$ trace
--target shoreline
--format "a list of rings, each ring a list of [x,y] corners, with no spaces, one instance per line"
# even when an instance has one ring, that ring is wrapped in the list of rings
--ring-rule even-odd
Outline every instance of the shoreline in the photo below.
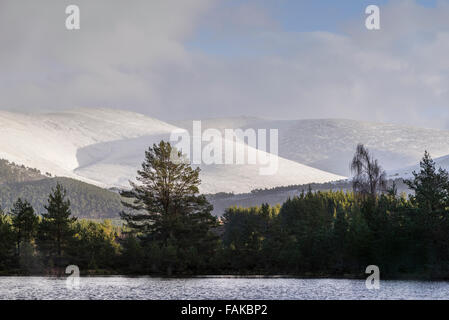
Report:
[[[80,275],[80,278],[99,278],[104,277],[111,278],[115,277],[126,278],[136,278],[173,279],[292,279],[315,280],[325,279],[334,280],[359,280],[364,281],[368,275],[364,276],[358,276],[354,275],[348,276],[326,275],[298,275],[294,274],[288,275],[270,275],[256,274],[252,275],[248,274],[226,274],[222,275],[218,274],[188,275],[174,275],[170,276],[158,274],[132,274],[110,273],[97,273],[93,274],[85,273]],[[412,276],[393,277],[389,277],[381,278],[382,281],[414,281],[437,282],[449,282],[448,278],[435,278],[419,276]],[[14,274],[0,274],[0,278],[36,278],[65,279],[71,274],[63,275],[36,274],[32,275]]]

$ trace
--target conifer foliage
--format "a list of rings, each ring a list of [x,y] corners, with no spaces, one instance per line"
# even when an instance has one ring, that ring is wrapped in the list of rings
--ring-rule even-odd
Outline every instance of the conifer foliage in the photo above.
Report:
[[[19,198],[15,203],[11,211],[12,223],[15,233],[16,241],[16,245],[17,255],[20,256],[21,254],[21,248],[23,244],[30,244],[37,231],[38,223],[38,218],[35,213],[33,208],[27,200],[23,201]]]
[[[226,209],[219,223],[211,214],[212,207],[199,192],[199,169],[192,168],[183,158],[182,154],[168,143],[162,141],[148,149],[136,182],[131,184],[131,190],[122,192],[127,210],[121,214],[127,225],[119,226],[109,221],[98,222],[85,220],[76,221],[71,215],[70,203],[62,186],[58,185],[53,189],[40,219],[27,201],[18,199],[7,214],[0,212],[0,274],[45,274],[57,272],[61,275],[68,264],[78,265],[82,274],[230,274],[279,274],[326,277],[339,276],[365,277],[366,265],[378,265],[384,278],[402,278],[449,279],[449,175],[445,170],[439,169],[428,153],[424,154],[419,172],[414,172],[412,179],[405,181],[414,194],[398,194],[395,184],[385,191],[382,168],[362,145],[357,148],[353,163],[356,183],[354,192],[340,191],[317,191],[310,188],[291,197],[281,205],[271,206],[267,204],[248,208],[233,207]]]
[[[155,269],[164,269],[170,274],[174,268],[179,270],[189,266],[195,268],[203,264],[210,256],[214,248],[216,241],[210,230],[216,223],[216,219],[211,214],[213,207],[206,199],[204,195],[199,195],[200,177],[199,179],[200,168],[193,169],[182,154],[167,142],[161,141],[159,145],[155,144],[146,151],[142,169],[138,171],[137,183],[130,182],[132,189],[120,194],[131,201],[123,201],[123,205],[133,211],[121,213],[121,217],[126,221],[127,225],[133,232],[137,233],[148,249],[149,264]]]
[[[72,225],[76,221],[76,217],[71,217],[70,200],[66,198],[66,190],[58,183],[48,198],[48,204],[45,206],[46,212],[42,214],[42,221],[39,230],[39,242],[41,251],[45,253],[49,259],[51,259],[56,263],[63,262],[61,261],[64,252],[73,237],[74,233]]]
[[[417,204],[420,208],[432,211],[440,211],[449,206],[449,175],[447,171],[441,168],[437,169],[434,161],[426,150],[423,158],[420,163],[420,172],[413,172],[414,179],[409,180],[405,180],[405,182],[410,189],[414,191],[414,196],[411,197],[412,201]]]

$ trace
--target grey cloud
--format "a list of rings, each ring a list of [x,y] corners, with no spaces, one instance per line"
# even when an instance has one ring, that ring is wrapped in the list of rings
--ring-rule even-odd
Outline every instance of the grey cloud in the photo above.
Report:
[[[411,1],[395,1],[381,9],[382,29],[374,32],[365,30],[362,20],[348,22],[341,33],[318,32],[298,33],[283,32],[260,10],[248,20],[248,26],[241,22],[238,28],[250,28],[251,32],[246,34],[251,55],[245,54],[240,56],[214,55],[200,49],[187,50],[185,45],[198,26],[199,17],[206,17],[213,22],[214,32],[220,32],[220,25],[227,38],[232,34],[241,37],[246,35],[232,26],[227,26],[224,17],[233,13],[214,12],[216,8],[211,1],[141,1],[127,7],[126,2],[93,1],[79,1],[82,12],[82,32],[68,33],[63,27],[65,1],[35,3],[26,9],[15,1],[2,1],[0,5],[0,43],[4,44],[0,52],[0,108],[27,108],[114,107],[134,110],[165,119],[196,118],[243,115],[277,118],[351,118],[367,120],[398,122],[433,127],[446,127],[448,122],[449,55],[449,5],[443,1],[435,8],[424,8]],[[236,12],[235,21],[240,21],[245,8]]]
[[[155,102],[152,84],[141,73],[151,74],[152,67],[165,61],[173,63],[185,59],[185,50],[182,44],[185,38],[194,31],[196,17],[208,9],[212,1],[202,0],[176,1],[177,0],[149,1],[138,0],[130,2],[124,1],[98,0],[94,1],[82,0],[76,2],[81,11],[81,31],[69,31],[65,29],[65,7],[73,1],[58,0],[28,1],[0,0],[0,70],[0,107],[10,109],[29,109],[107,106],[112,107],[135,107],[150,106]]]

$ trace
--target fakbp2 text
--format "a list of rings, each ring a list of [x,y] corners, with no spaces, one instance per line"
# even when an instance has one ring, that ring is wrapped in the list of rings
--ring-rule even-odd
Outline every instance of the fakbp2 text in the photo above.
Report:
[[[195,306],[188,304],[189,305],[181,308],[181,315],[203,315],[212,318],[215,314],[219,313],[229,315],[267,315],[267,306],[257,304],[253,305],[241,304],[243,305],[233,304],[225,305],[225,308]]]

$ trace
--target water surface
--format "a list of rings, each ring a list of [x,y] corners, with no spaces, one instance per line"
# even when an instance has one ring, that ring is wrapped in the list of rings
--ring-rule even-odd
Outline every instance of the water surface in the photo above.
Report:
[[[80,277],[79,288],[69,288],[64,278],[29,277],[0,277],[0,299],[133,299],[137,300],[148,299],[259,299],[265,300],[328,299],[449,299],[449,282],[401,281],[381,281],[381,286],[379,290],[366,290],[365,280],[323,279],[265,278],[246,278],[222,277],[168,279],[147,277]]]

